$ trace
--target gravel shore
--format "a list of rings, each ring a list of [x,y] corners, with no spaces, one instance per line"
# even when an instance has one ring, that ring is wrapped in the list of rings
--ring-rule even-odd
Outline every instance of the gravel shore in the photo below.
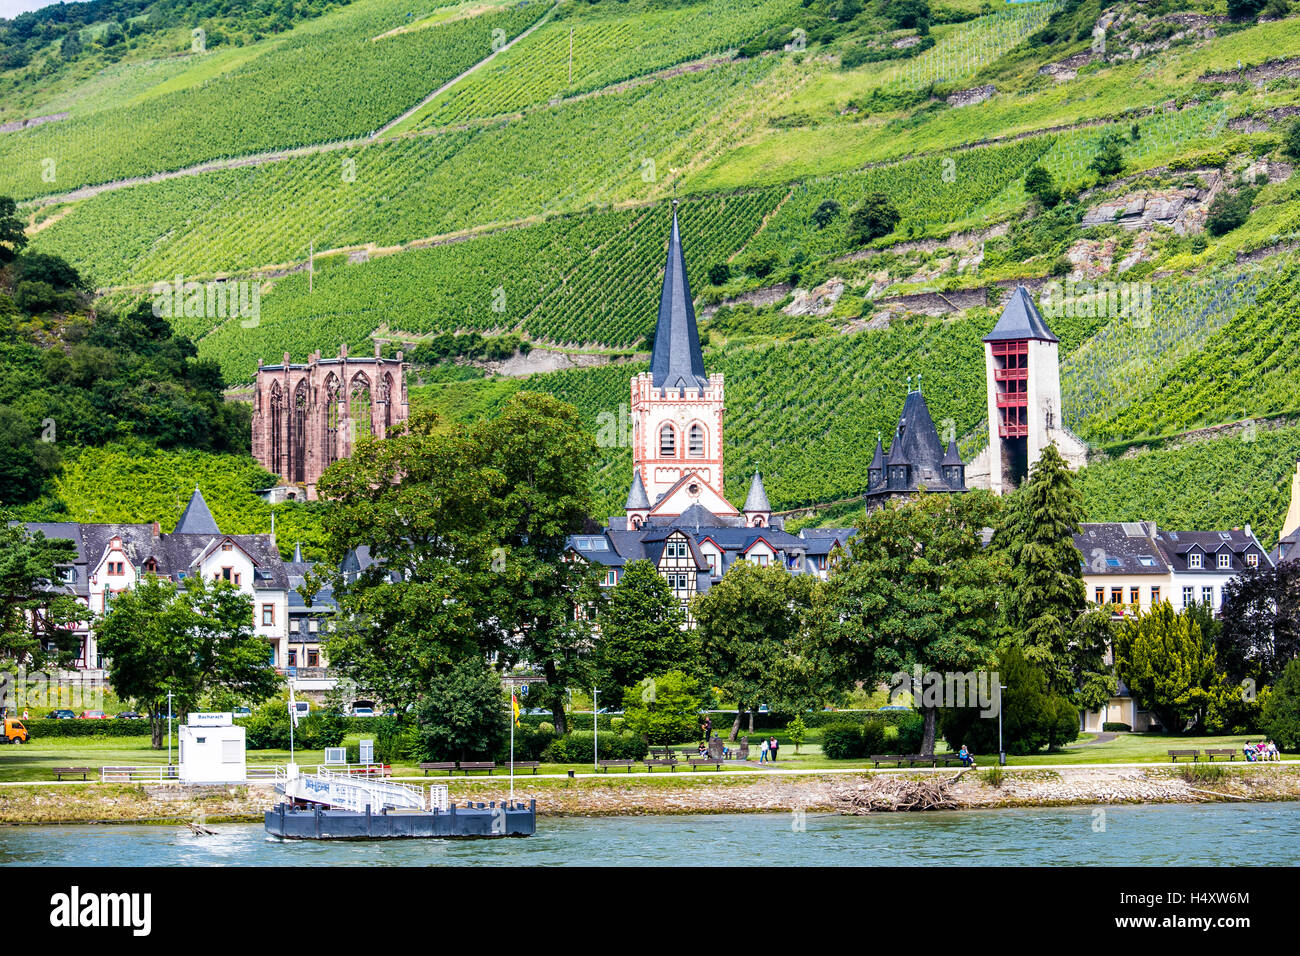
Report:
[[[1227,802],[1300,799],[1300,766],[1266,766],[1205,771],[1193,768],[1100,766],[1057,770],[1038,768],[998,772],[985,770],[920,773],[805,775],[756,774],[621,780],[614,776],[571,780],[516,779],[516,799],[536,799],[541,815],[587,816],[790,811],[799,808],[812,812],[859,812],[867,798],[904,790],[908,781],[942,781],[944,794],[954,809],[1111,804]],[[258,821],[277,798],[271,785],[185,788],[175,785],[81,784],[64,786],[16,786],[0,788],[0,824],[208,821]],[[495,800],[506,794],[507,782],[496,777],[452,781],[452,800]]]

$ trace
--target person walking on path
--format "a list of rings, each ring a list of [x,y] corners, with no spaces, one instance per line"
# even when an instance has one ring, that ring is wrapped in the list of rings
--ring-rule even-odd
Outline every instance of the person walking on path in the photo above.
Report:
[[[771,736],[769,743],[769,750],[771,762],[776,763],[779,745],[776,736]]]
[[[768,741],[765,737],[761,742],[760,747],[760,764],[766,763],[769,755],[769,745]]]

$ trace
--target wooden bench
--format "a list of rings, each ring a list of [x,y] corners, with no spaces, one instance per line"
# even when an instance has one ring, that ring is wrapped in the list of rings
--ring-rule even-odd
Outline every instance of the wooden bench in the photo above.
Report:
[[[457,769],[457,765],[455,761],[448,761],[444,762],[423,762],[419,764],[419,767],[427,777],[429,770],[444,771],[450,776]]]
[[[636,761],[629,759],[602,759],[597,761],[599,766],[602,770],[608,770],[614,767],[626,767],[629,774],[635,762]]]
[[[648,772],[653,772],[653,767],[658,766],[668,766],[671,772],[678,762],[676,758],[670,757],[665,758],[661,757],[647,757],[644,762]]]
[[[1211,763],[1215,756],[1227,757],[1231,761],[1238,755],[1239,751],[1233,748],[1217,748],[1215,749],[1208,749],[1204,750],[1204,754]]]
[[[695,757],[687,759],[691,767],[713,766],[715,770],[719,769],[723,761],[716,758],[708,758]]]
[[[540,761],[517,761],[512,764],[506,763],[506,769],[508,770],[512,767],[517,770],[522,769],[530,769],[535,776],[540,765]]]
[[[1197,762],[1199,758],[1199,751],[1195,749],[1186,749],[1184,750],[1168,750],[1167,752],[1170,757],[1172,762],[1176,762],[1179,757],[1190,757],[1193,762]]]
[[[98,768],[90,767],[56,767],[52,770],[57,780],[62,780],[64,776],[80,775],[82,780],[87,780],[89,774],[98,773]]]
[[[903,755],[871,755],[869,759],[873,762],[874,766],[878,768],[881,762],[894,762],[900,766],[905,758]]]
[[[460,761],[457,768],[467,774],[472,771],[486,771],[489,777],[497,766],[495,762],[489,761]]]

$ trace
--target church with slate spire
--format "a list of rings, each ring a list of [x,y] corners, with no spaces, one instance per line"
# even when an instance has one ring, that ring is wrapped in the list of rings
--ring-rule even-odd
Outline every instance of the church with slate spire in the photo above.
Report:
[[[866,509],[870,510],[893,498],[914,495],[923,488],[928,492],[960,493],[966,491],[965,468],[954,440],[950,438],[946,448],[940,439],[921,389],[919,374],[915,389],[909,384],[902,412],[887,454],[879,437],[868,471],[868,486],[865,493]]]

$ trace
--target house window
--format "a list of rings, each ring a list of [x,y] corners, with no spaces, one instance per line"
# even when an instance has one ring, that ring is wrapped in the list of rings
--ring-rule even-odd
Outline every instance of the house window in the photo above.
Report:
[[[606,575],[605,584],[611,586],[617,584],[617,572],[613,570],[609,570]]]
[[[309,619],[307,626],[310,633],[317,633],[319,624],[318,620],[314,618]]]
[[[319,652],[315,650],[307,650],[307,667],[319,667]]]
[[[220,549],[224,552],[228,552],[233,550],[233,545],[229,542],[223,542]]]
[[[241,581],[241,577],[240,573],[233,573],[233,582],[236,586],[240,585]]]
[[[262,604],[262,626],[272,626],[274,623],[274,605],[270,604]]]
[[[1130,586],[1130,604],[1136,605],[1140,603],[1140,589],[1136,586]]]
[[[816,557],[816,566],[818,570],[826,570],[827,566],[827,556],[823,555]]]
[[[1258,567],[1258,555],[1254,553],[1247,553],[1245,557],[1246,565],[1251,568],[1255,568]]]
[[[1202,587],[1202,602],[1208,606],[1213,606],[1213,587]]]
[[[704,457],[705,453],[705,434],[702,426],[698,424],[693,424],[690,428],[688,438],[688,443],[689,455],[692,457]]]
[[[1153,607],[1160,603],[1161,588],[1158,586],[1151,586],[1151,603]]]
[[[110,575],[120,575],[124,574],[124,562],[108,562],[107,567],[107,573]]]
[[[711,577],[712,576],[716,576],[717,572],[716,563],[718,558],[713,554],[706,554],[706,559]]]
[[[1229,553],[1220,553],[1217,557],[1217,566],[1219,570],[1229,569],[1231,565],[1231,559]]]
[[[229,567],[223,567],[221,570],[221,579],[228,581],[231,581],[233,576],[233,568]]]
[[[1192,552],[1188,556],[1188,567],[1191,569],[1201,569],[1203,566],[1203,556],[1199,553]]]
[[[1111,587],[1111,603],[1118,604],[1123,604],[1123,587]]]
[[[287,651],[287,663],[289,667],[297,667],[297,652],[294,648]]]
[[[768,555],[764,554],[759,554],[755,556],[755,562],[761,567],[766,567],[768,564]]]
[[[671,458],[676,457],[675,433],[671,425],[664,424],[660,431],[660,457],[667,458]]]
[[[1190,607],[1194,602],[1194,588],[1190,586],[1184,586],[1182,590],[1182,604],[1184,609]]]
[[[1105,603],[1105,592],[1104,587],[1099,586],[1095,588],[1095,603],[1100,604]]]

